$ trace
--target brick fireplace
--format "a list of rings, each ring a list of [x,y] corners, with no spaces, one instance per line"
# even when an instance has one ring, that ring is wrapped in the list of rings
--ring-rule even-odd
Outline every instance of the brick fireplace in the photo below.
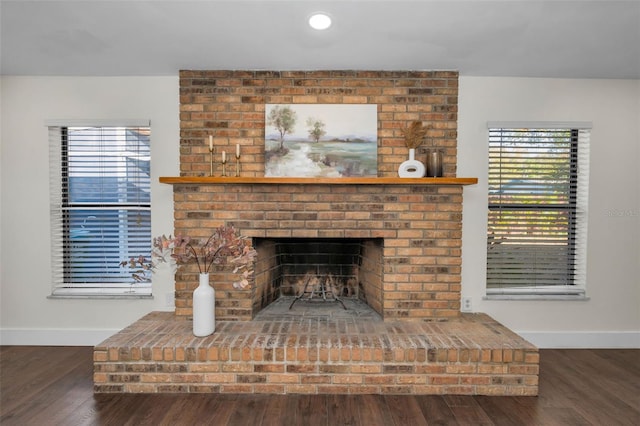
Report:
[[[225,223],[232,224],[244,235],[254,238],[346,238],[381,239],[382,245],[380,296],[372,300],[375,309],[386,319],[427,319],[455,317],[459,315],[460,298],[462,186],[290,184],[228,184],[174,185],[175,233],[206,238],[211,228]],[[241,146],[241,176],[264,176],[264,119],[265,103],[329,103],[376,104],[378,109],[378,177],[396,177],[399,164],[409,157],[402,133],[415,119],[431,126],[425,142],[418,150],[417,158],[425,160],[427,147],[436,147],[444,151],[444,175],[453,178],[456,173],[456,139],[458,74],[450,71],[419,72],[397,71],[182,71],[180,75],[181,128],[180,167],[182,176],[206,176],[210,174],[208,135],[212,135],[216,154],[234,152],[237,144]],[[233,278],[223,270],[212,277],[217,293],[216,317],[222,320],[241,321],[251,320],[274,294],[266,289],[260,276],[245,290],[232,288]],[[191,294],[197,281],[194,269],[184,269],[176,277],[176,315],[189,317]],[[219,177],[221,170],[218,164],[213,174]]]
[[[175,187],[176,213],[176,233],[205,237],[210,231],[206,226],[217,226],[225,222],[235,225],[242,234],[257,238],[337,238],[378,239],[382,240],[381,293],[376,308],[385,319],[427,319],[455,317],[459,314],[460,292],[460,264],[462,188],[446,186],[376,185],[288,185],[220,184],[222,185],[181,186]],[[241,290],[233,288],[234,277],[224,270],[211,275],[217,295],[216,317],[222,320],[241,321],[251,320],[273,295],[264,288],[265,282],[257,277],[253,285]],[[197,281],[196,270],[183,270],[177,274],[176,291],[176,315],[187,316],[191,314],[191,294]]]
[[[206,239],[213,228],[230,223],[251,240],[259,255],[247,288],[234,288],[236,278],[229,269],[219,268],[210,274],[216,293],[216,333],[204,338],[194,338],[190,326],[192,292],[198,283],[196,267],[181,268],[176,275],[176,313],[152,312],[94,348],[94,392],[156,392],[394,394],[536,395],[538,390],[538,349],[484,314],[460,314],[462,201],[463,188],[456,176],[458,73],[445,71],[181,71],[180,76],[180,177],[160,179],[174,185],[175,233]],[[264,105],[278,103],[377,104],[378,130],[378,177],[367,181],[264,179]],[[409,155],[401,133],[414,119],[430,126],[425,144],[418,149],[415,158],[424,160],[427,148],[436,147],[443,151],[444,178],[434,183],[423,179],[396,179],[398,167]],[[305,315],[293,316],[286,308],[305,282],[343,283],[335,293],[345,297],[346,309],[331,303],[327,309],[307,311],[302,303],[294,307]],[[199,179],[210,175],[208,135],[213,137],[217,158],[214,176],[220,176],[219,154],[232,152],[241,145],[241,177]],[[339,245],[335,262],[318,262],[326,253],[313,247]],[[370,312],[363,317],[342,315],[365,300]],[[270,312],[285,300],[285,314]],[[312,259],[299,262],[300,254]]]

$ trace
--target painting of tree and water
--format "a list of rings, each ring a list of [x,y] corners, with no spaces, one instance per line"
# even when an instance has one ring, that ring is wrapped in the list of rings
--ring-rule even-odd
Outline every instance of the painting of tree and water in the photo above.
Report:
[[[265,110],[265,177],[377,177],[377,105],[343,104],[267,104]]]

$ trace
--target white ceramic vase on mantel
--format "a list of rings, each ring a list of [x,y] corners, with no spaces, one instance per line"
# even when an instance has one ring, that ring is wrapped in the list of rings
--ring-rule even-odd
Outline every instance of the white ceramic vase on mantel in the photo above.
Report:
[[[199,278],[199,286],[193,291],[193,334],[198,337],[202,337],[210,335],[215,331],[215,290],[209,285],[209,273],[200,273]]]
[[[415,159],[415,149],[411,148],[409,151],[409,160],[405,161],[399,166],[398,173],[399,177],[404,178],[419,178],[424,177],[425,173],[425,165],[421,162]]]

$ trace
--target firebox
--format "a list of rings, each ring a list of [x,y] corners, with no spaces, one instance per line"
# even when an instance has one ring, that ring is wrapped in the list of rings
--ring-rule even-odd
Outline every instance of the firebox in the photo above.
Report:
[[[379,238],[368,239],[350,238],[254,238],[253,245],[257,252],[255,271],[256,290],[260,296],[255,299],[254,313],[283,296],[293,296],[294,304],[296,300],[340,303],[343,298],[356,298],[366,302],[372,309],[382,315],[382,269],[383,239]]]

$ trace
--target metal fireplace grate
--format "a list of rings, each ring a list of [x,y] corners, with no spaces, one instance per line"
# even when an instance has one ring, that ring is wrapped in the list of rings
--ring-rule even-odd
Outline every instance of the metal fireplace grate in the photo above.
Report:
[[[314,275],[308,274],[305,278],[302,292],[297,296],[293,300],[289,307],[290,310],[298,300],[311,301],[319,301],[323,302],[336,301],[340,303],[345,310],[347,309],[343,302],[333,289],[331,285],[332,279],[331,275]]]

